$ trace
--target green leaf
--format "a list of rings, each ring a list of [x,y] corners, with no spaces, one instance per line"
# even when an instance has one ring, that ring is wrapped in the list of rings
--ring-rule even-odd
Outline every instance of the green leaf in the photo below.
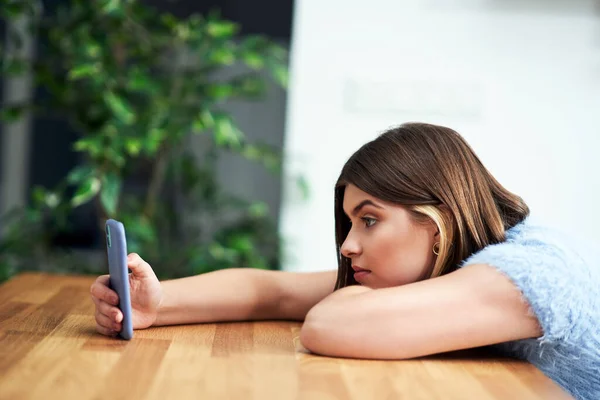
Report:
[[[60,203],[60,199],[61,200],[59,195],[53,192],[48,192],[45,198],[45,205],[51,209],[55,209]]]
[[[131,109],[130,105],[122,98],[109,91],[104,93],[104,99],[106,103],[118,119],[126,125],[130,125],[134,123],[135,119],[135,116]]]
[[[91,177],[86,180],[79,186],[71,200],[71,204],[73,207],[77,207],[87,202],[97,195],[100,190],[101,186],[101,181],[96,177]]]
[[[230,65],[234,63],[236,59],[235,55],[234,48],[230,46],[223,46],[214,48],[209,52],[208,57],[209,62],[221,65]]]
[[[265,65],[265,60],[263,56],[262,57],[260,53],[253,51],[247,51],[242,54],[242,58],[243,62],[251,68],[257,70],[263,68]]]
[[[127,227],[127,237],[128,245],[130,240],[133,242],[152,243],[156,242],[157,238],[156,232],[154,227],[151,223],[148,218],[143,215],[137,215],[125,216],[124,215],[123,222]]]
[[[157,128],[152,128],[148,134],[144,143],[145,152],[149,155],[154,155],[158,150],[161,144],[164,139],[164,131]]]
[[[126,161],[125,157],[120,150],[118,150],[113,147],[109,147],[104,149],[103,154],[106,158],[107,160],[111,161],[113,165],[120,169],[121,168],[125,165]]]
[[[169,13],[166,13],[160,16],[160,18],[162,23],[167,27],[171,29],[175,29],[177,25],[178,21],[178,19],[173,15]]]
[[[212,243],[209,247],[209,253],[214,259],[219,261],[224,262],[230,265],[236,262],[238,256],[238,252],[233,249],[227,248],[218,243]]]
[[[270,269],[268,265],[266,260],[262,257],[255,257],[251,262],[249,266],[255,269],[259,269],[268,270]]]
[[[32,191],[32,198],[34,207],[40,209],[44,207],[47,207],[51,209],[55,209],[60,203],[60,197],[56,192],[49,191],[44,188],[40,186],[35,186]]]
[[[83,166],[78,166],[74,168],[70,172],[67,177],[67,182],[74,185],[79,184],[85,180],[88,180],[95,173],[95,169],[88,165],[81,165]]]
[[[240,95],[248,97],[257,97],[262,95],[266,92],[266,87],[265,80],[257,76],[251,75],[246,76],[237,77],[232,80],[231,83],[236,89]]]
[[[127,88],[134,91],[145,92],[150,93],[154,93],[158,90],[158,86],[156,82],[151,79],[148,74],[141,70],[136,67],[131,73],[127,82]]]
[[[246,51],[252,51],[264,54],[268,48],[270,44],[270,42],[266,36],[262,35],[250,35],[244,37],[240,43],[240,47]]]
[[[140,139],[138,138],[126,138],[125,141],[125,147],[127,151],[130,155],[135,156],[139,155],[140,152],[142,148],[142,144]]]
[[[259,160],[262,154],[262,153],[258,147],[254,145],[249,144],[245,146],[244,147],[242,153],[243,156],[247,159],[253,161]]]
[[[217,101],[222,101],[233,95],[234,91],[234,87],[232,85],[225,83],[215,83],[207,86],[207,90],[206,94],[210,97]]]
[[[222,114],[218,114],[215,116],[215,120],[214,135],[216,144],[220,146],[225,146],[240,147],[244,136],[242,132],[235,126],[232,120],[228,115]]]
[[[121,0],[103,0],[102,3],[102,11],[107,14],[118,14],[122,13],[122,5]]]
[[[238,234],[232,236],[228,241],[228,246],[238,253],[243,253],[247,254],[253,251],[254,247],[251,236],[246,234]]]
[[[43,204],[46,196],[46,189],[40,186],[35,186],[32,190],[32,197],[33,203],[35,207],[38,207]]]
[[[118,136],[119,132],[117,128],[114,123],[107,123],[102,127],[101,132],[101,133],[107,137],[114,138]],[[101,145],[102,141],[102,140],[101,136],[97,135],[96,134],[95,139],[99,146]]]
[[[206,32],[211,36],[215,38],[228,38],[234,35],[238,32],[239,28],[238,24],[234,23],[230,21],[211,21],[206,24]]]
[[[275,174],[280,173],[281,171],[281,158],[276,154],[272,152],[269,152],[264,155],[264,157],[262,161],[264,166],[271,172]]]
[[[215,121],[212,114],[209,110],[205,109],[199,114],[197,118],[195,118],[192,124],[192,129],[194,133],[200,133],[205,130],[213,128],[215,124]]]
[[[289,73],[287,68],[285,65],[277,63],[278,64],[271,65],[270,69],[271,71],[272,76],[274,77],[275,81],[283,87],[287,87],[289,79]]]
[[[73,143],[73,149],[76,151],[80,152],[88,149],[90,145],[89,141],[87,138],[83,138]]]
[[[122,182],[120,177],[116,173],[109,172],[104,174],[101,180],[102,185],[100,193],[100,200],[108,216],[114,217],[116,213],[121,187]]]
[[[272,57],[273,57],[277,60],[282,61],[282,62],[287,60],[288,54],[288,50],[285,48],[281,46],[274,44],[270,46],[269,51]]]
[[[190,37],[191,31],[189,26],[185,23],[178,23],[174,28],[174,32],[177,38],[185,41],[189,39]]]
[[[101,48],[99,44],[89,41],[91,42],[86,43],[85,46],[85,53],[88,57],[95,58],[99,56],[101,51]]]
[[[70,70],[68,74],[68,79],[72,81],[92,76],[100,72],[99,64],[95,63],[93,64],[82,64],[75,67]]]
[[[14,105],[12,106],[7,106],[1,109],[0,110],[0,121],[9,122],[14,122],[21,118],[27,106],[19,105]]]
[[[246,144],[242,150],[240,154],[247,159],[251,161],[257,161],[263,164],[263,166],[272,172],[276,173],[279,172],[281,164],[281,157],[279,152],[267,145],[263,145],[259,146],[252,144]]]
[[[73,145],[73,149],[78,152],[85,152],[89,153],[92,157],[96,157],[100,155],[103,151],[102,142],[102,138],[98,136],[92,136],[87,136],[76,141]]]
[[[268,205],[264,202],[255,202],[250,206],[248,211],[249,211],[250,216],[254,218],[259,218],[264,217],[267,215],[268,211]]]

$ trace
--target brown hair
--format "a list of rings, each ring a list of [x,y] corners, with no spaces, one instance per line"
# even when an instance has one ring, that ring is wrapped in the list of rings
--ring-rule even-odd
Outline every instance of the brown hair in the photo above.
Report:
[[[488,245],[505,241],[505,231],[522,221],[529,215],[529,208],[521,198],[505,189],[488,171],[465,140],[454,130],[440,126],[421,123],[408,123],[389,130],[364,145],[350,157],[344,166],[335,187],[335,209],[336,247],[338,259],[338,274],[335,289],[355,284],[350,260],[341,254],[341,247],[350,230],[350,221],[343,209],[345,187],[350,184],[381,200],[407,207],[416,221],[433,221],[438,227],[440,234],[439,254],[430,277],[434,277],[453,271],[470,255]]]

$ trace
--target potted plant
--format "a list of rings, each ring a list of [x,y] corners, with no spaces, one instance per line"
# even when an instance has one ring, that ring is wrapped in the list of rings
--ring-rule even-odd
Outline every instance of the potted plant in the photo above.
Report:
[[[94,203],[98,229],[103,229],[106,218],[116,218],[125,223],[129,250],[139,252],[153,264],[160,278],[173,277],[232,267],[277,268],[279,241],[276,228],[263,203],[253,204],[230,195],[221,187],[215,176],[215,163],[221,153],[227,151],[257,162],[277,173],[280,165],[279,151],[267,145],[249,142],[224,106],[231,99],[258,100],[265,94],[265,72],[283,87],[287,81],[287,51],[269,38],[259,35],[239,37],[239,25],[221,18],[217,12],[183,18],[160,12],[135,0],[70,0],[50,14],[41,12],[37,1],[8,1],[0,5],[0,12],[8,19],[30,14],[31,30],[41,39],[37,58],[30,62],[2,51],[2,71],[7,77],[31,70],[35,81],[48,95],[26,104],[3,104],[0,115],[7,124],[28,112],[50,112],[68,119],[79,135],[72,149],[80,153],[82,161],[54,188],[35,188],[29,205],[4,217],[8,228],[0,246],[0,280],[19,270],[40,268],[55,256],[53,269],[81,272],[103,271],[104,263],[82,262],[64,253],[56,253],[50,244],[53,233],[60,229],[68,229],[67,217],[72,208]],[[194,135],[204,135],[201,160],[189,148],[189,138]],[[231,74],[232,65],[246,65],[244,73]],[[142,187],[133,187],[134,177],[148,182]],[[202,223],[194,223],[188,216],[202,214]]]

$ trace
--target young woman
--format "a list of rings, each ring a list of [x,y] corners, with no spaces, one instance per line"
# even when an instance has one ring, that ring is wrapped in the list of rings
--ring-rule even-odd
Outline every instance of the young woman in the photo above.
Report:
[[[381,359],[403,359],[491,344],[511,356],[527,359],[578,399],[600,399],[600,267],[584,259],[566,237],[532,222],[525,201],[498,184],[461,136],[449,128],[426,124],[411,123],[389,130],[359,149],[345,164],[335,188],[335,212],[338,271],[299,273],[245,269],[230,269],[160,283],[150,267],[140,256],[131,253],[129,261],[134,330],[153,326],[239,320],[277,319],[304,320],[300,338],[303,345],[314,353],[330,356]],[[96,308],[97,331],[112,336],[121,329],[117,294],[108,288],[108,276],[100,276],[90,289]]]

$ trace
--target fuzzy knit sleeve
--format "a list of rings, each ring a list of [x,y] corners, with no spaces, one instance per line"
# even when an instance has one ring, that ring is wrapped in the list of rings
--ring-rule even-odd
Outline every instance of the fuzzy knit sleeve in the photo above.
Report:
[[[488,246],[466,259],[461,265],[482,264],[490,265],[508,277],[520,291],[540,323],[543,333],[539,338],[513,342],[510,347],[521,357],[527,359],[560,384],[577,398],[584,399],[600,397],[600,268],[597,260],[592,261],[583,250],[592,249],[554,230],[526,221],[509,230],[506,242]]]

